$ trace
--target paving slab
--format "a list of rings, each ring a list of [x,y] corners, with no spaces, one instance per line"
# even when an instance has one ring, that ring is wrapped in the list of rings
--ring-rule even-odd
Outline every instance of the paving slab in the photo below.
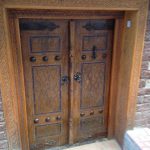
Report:
[[[65,150],[121,150],[120,146],[118,144],[115,140],[109,140],[100,142],[98,141],[97,143],[97,141],[94,143],[83,145],[75,147],[64,149]]]
[[[123,150],[150,150],[150,129],[148,128],[135,128],[134,130],[130,130],[126,132],[124,140],[124,144],[123,148],[124,146]]]

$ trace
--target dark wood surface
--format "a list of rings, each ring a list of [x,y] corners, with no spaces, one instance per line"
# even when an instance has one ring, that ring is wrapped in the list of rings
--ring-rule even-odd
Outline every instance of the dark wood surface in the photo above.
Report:
[[[109,83],[112,47],[112,40],[114,24],[113,20],[108,21],[106,20],[84,20],[86,21],[75,20],[71,24],[69,20],[63,20],[59,21],[55,20],[21,19],[20,21],[21,39],[23,62],[25,77],[25,85],[27,108],[28,128],[30,145],[30,149],[42,148],[67,144],[68,142],[73,143],[102,135],[107,136],[108,106]],[[69,98],[73,101],[74,106],[69,105]],[[70,96],[72,88],[71,87],[71,83],[73,83],[72,99]],[[69,77],[65,82],[62,77]],[[69,47],[74,50],[74,56],[72,53]],[[72,139],[68,140],[69,132]],[[74,38],[74,44],[70,41]],[[72,66],[72,70],[70,70],[68,66]],[[68,125],[73,126],[73,128],[69,128]],[[68,116],[71,112],[72,116]],[[72,123],[68,121],[72,119]]]
[[[111,24],[108,29],[107,26],[108,24],[103,26],[103,22],[108,22],[105,20],[77,20],[75,23],[76,27],[75,42],[76,47],[74,49],[76,50],[74,62],[74,75],[78,72],[81,73],[81,82],[74,81],[74,99],[76,110],[74,113],[75,125],[75,136],[73,140],[78,141],[87,139],[102,135],[107,135],[108,115],[108,106],[109,84],[110,74],[111,62],[111,58],[113,42],[113,20],[110,20]],[[91,23],[91,29],[84,27]],[[98,28],[94,28],[94,26],[97,27]]]
[[[54,21],[56,20],[48,21],[46,20],[42,23],[46,24],[50,21],[60,27],[51,30],[46,28],[39,29],[35,29],[25,28],[21,26],[21,37],[23,60],[25,76],[25,84],[27,107],[28,129],[29,134],[30,148],[32,149],[36,149],[39,147],[49,147],[59,145],[63,145],[67,143],[68,139],[68,84],[62,81],[63,76],[68,76],[68,21]],[[36,20],[34,23],[37,25],[39,24],[40,20]],[[31,20],[26,20],[27,24],[29,22]],[[30,24],[30,27],[33,27],[33,24]],[[25,20],[21,20],[21,24]],[[39,27],[42,27],[41,23]]]

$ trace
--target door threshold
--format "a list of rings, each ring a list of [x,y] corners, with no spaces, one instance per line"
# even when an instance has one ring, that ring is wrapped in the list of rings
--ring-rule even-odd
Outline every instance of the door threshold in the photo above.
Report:
[[[63,149],[66,150],[121,150],[120,146],[119,145],[116,141],[117,140],[112,139],[112,140],[101,141],[97,141],[93,143],[89,144],[86,144],[84,145],[71,148]]]
[[[70,150],[68,149],[72,148],[85,145],[88,144],[96,143],[99,142],[108,141],[108,139],[106,138],[102,138],[100,139],[88,140],[81,142],[80,142],[73,144],[69,145],[69,144],[62,146],[52,148],[44,149],[47,150]]]

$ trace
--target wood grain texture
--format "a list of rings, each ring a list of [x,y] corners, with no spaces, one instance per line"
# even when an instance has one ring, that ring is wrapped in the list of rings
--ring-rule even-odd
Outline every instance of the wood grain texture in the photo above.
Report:
[[[25,75],[25,86],[27,106],[28,129],[30,144],[30,146],[33,150],[32,146],[40,144],[42,146],[40,139],[39,139],[42,134],[42,139],[47,138],[48,132],[46,135],[46,129],[49,130],[49,128],[54,129],[56,128],[55,124],[52,128],[49,124],[45,123],[45,118],[50,117],[50,123],[58,123],[55,119],[57,114],[62,116],[60,111],[61,105],[61,101],[65,101],[60,97],[59,96],[64,93],[60,93],[61,88],[59,84],[60,82],[60,73],[64,72],[67,74],[66,70],[68,65],[67,63],[68,53],[66,46],[67,38],[67,24],[63,25],[68,21],[59,21],[49,20],[60,26],[53,31],[41,30],[31,30],[35,27],[37,28],[37,26],[33,25],[30,19],[21,19],[20,23],[21,27],[21,42],[22,48],[24,69]],[[89,23],[88,19],[87,21],[79,21],[79,27],[78,27],[76,23],[76,28],[80,28],[79,29],[75,37],[77,43],[81,43],[79,47],[73,48],[76,54],[79,53],[79,55],[73,55],[76,62],[72,63],[79,71],[81,67],[82,80],[81,89],[79,85],[75,91],[80,90],[79,97],[73,97],[74,101],[76,101],[74,107],[69,111],[72,112],[73,110],[75,115],[71,118],[74,122],[77,116],[80,120],[81,132],[84,127],[87,133],[86,134],[84,130],[81,134],[81,138],[86,138],[91,135],[95,134],[99,134],[95,129],[99,124],[99,132],[102,133],[107,132],[108,113],[108,102],[110,67],[111,56],[112,46],[112,32],[114,25],[114,20],[109,21],[112,22],[111,30],[107,28],[107,20],[89,20],[93,24],[97,23],[97,27],[101,27],[102,23],[106,23],[106,26],[101,29],[89,31],[85,29],[83,25]],[[79,110],[84,112],[86,107],[86,116],[89,119],[80,119],[80,115],[76,116],[78,114]],[[54,44],[48,41],[53,37],[58,37],[60,42]],[[96,57],[95,61],[92,57],[93,53],[93,44],[97,47],[96,52]],[[55,53],[60,54],[62,59],[59,62],[54,59]],[[81,55],[86,53],[87,57],[86,61],[81,61]],[[48,60],[45,62],[43,61],[43,57],[47,56]],[[67,111],[68,107],[65,105],[61,108]],[[38,119],[38,122],[33,126],[34,119]],[[75,128],[79,128],[77,123],[74,127],[74,133],[76,132]],[[66,128],[61,127],[61,132],[65,132]],[[57,141],[56,145],[62,144],[62,141]],[[42,125],[42,130],[36,130],[39,129],[39,124]],[[40,20],[32,20],[38,24]],[[61,119],[67,122],[67,118],[63,118]],[[32,29],[27,24],[32,24]],[[32,62],[33,56],[36,60]],[[77,137],[73,134],[73,138],[79,138]],[[74,110],[76,104],[77,110],[75,111]],[[60,71],[60,62],[62,66]],[[91,111],[94,111],[94,114],[91,114]],[[66,95],[64,100],[67,101]],[[64,28],[63,33],[62,30],[62,26]],[[88,125],[90,131],[88,133]],[[67,139],[64,135],[63,139]],[[82,63],[78,66],[77,65],[78,63]],[[101,117],[95,117],[95,115],[96,115]],[[77,74],[74,71],[73,74]],[[71,77],[70,80],[74,80]],[[37,140],[38,137],[38,143],[36,142]],[[53,51],[49,49],[52,48]],[[53,136],[51,134],[51,139]],[[44,19],[42,22],[44,23]],[[48,44],[52,44],[52,46]],[[78,102],[79,106],[76,102]],[[41,132],[43,129],[43,133]]]
[[[122,19],[116,19],[115,21],[115,25],[113,41],[114,41],[113,47],[112,58],[111,77],[110,86],[109,105],[109,116],[108,137],[110,138],[114,137],[115,127],[115,123],[117,111],[114,112],[115,109],[116,111],[117,104],[117,100],[116,100],[118,92],[117,92],[119,87],[118,85],[119,71],[121,66],[120,61],[120,59],[116,59],[116,58],[120,58],[121,53],[121,49],[123,37],[123,32],[124,18],[120,18]]]
[[[109,88],[111,60],[111,55],[113,40],[112,42],[113,32],[113,19],[112,22],[112,28],[109,29],[99,28],[102,24],[102,20],[76,20],[76,32],[75,37],[76,52],[74,64],[74,75],[78,72],[81,73],[81,80],[79,83],[78,81],[74,82],[74,96],[75,106],[76,112],[74,112],[74,117],[76,121],[76,133],[77,135],[73,138],[77,141],[84,140],[90,138],[94,138],[100,136],[101,134],[106,135],[107,133],[108,118]],[[89,24],[90,21],[91,27],[85,29],[85,26]],[[85,55],[85,59],[81,58]],[[99,128],[96,128],[98,125],[99,122]]]
[[[123,8],[125,10],[138,10],[142,6],[146,6],[148,1],[147,0],[143,0],[141,4],[141,1],[139,0],[125,0],[127,1],[121,0],[100,0],[79,0],[74,0],[76,1],[68,0],[42,0],[44,1],[38,0],[14,0],[10,1],[8,0],[4,0],[4,6],[8,8],[28,8],[26,9],[32,8],[36,9],[37,8],[41,9],[43,6],[43,9],[51,8],[56,9],[70,9],[93,10],[91,9],[96,10],[94,9],[101,10],[121,10],[122,12]]]
[[[74,118],[73,120],[74,114],[77,111],[75,107],[73,106],[75,106],[74,95],[74,82],[72,79],[70,82],[70,87],[69,85],[70,91],[69,96],[70,98],[69,109],[70,107],[69,112],[70,110],[69,117],[69,144],[73,144],[75,141],[74,137],[75,137],[77,133],[76,132],[76,122]],[[74,69],[75,56],[74,58],[75,54],[76,45],[75,42],[75,32],[76,34],[75,29],[76,29],[75,22],[76,21],[72,20],[69,25],[70,25],[70,45],[69,50],[71,58],[70,56],[70,63],[69,61],[70,65],[69,68],[70,74],[70,78],[72,78],[73,80],[74,76],[74,71],[75,67]]]
[[[121,54],[120,65],[121,65],[119,73],[118,87],[122,87],[122,89],[118,89],[117,94],[117,112],[125,112],[123,113],[117,113],[116,115],[116,119],[115,136],[121,145],[123,141],[120,138],[124,136],[124,132],[128,129],[131,129],[134,125],[134,117],[136,105],[136,100],[138,88],[138,83],[140,75],[140,68],[142,60],[142,51],[139,51],[143,48],[144,34],[143,34],[146,27],[146,11],[144,17],[142,14],[141,18],[143,21],[143,25],[142,23],[143,28],[139,27],[141,25],[137,16],[140,15],[136,12],[131,12],[133,13],[126,13],[125,23],[128,19],[132,20],[132,26],[130,29],[126,28],[123,29],[124,37]],[[139,39],[143,39],[139,47],[139,44]],[[125,39],[129,39],[130,40],[125,40]],[[129,61],[124,61],[124,60],[128,60]],[[139,35],[141,34],[142,36]]]
[[[36,149],[40,145],[45,148],[61,145],[67,144],[68,140],[68,83],[63,83],[62,80],[63,76],[68,76],[68,20],[43,20],[44,26],[48,23],[53,23],[52,25],[56,24],[59,27],[52,30],[49,29],[54,26],[52,26],[48,29],[30,30],[30,28],[26,28],[22,27],[21,31],[21,37],[22,53],[24,72],[25,83],[26,103],[27,108],[28,128],[30,147],[30,149]],[[59,39],[59,43],[55,43],[55,47],[52,42],[49,42],[49,38],[53,38],[56,37]],[[32,24],[32,20],[24,19],[23,23],[24,22]],[[41,21],[36,19],[35,25],[38,25]],[[56,61],[55,57],[58,56],[62,59]],[[33,56],[37,61],[32,61]],[[38,40],[38,42],[35,42],[35,39]],[[46,61],[42,58],[47,58]],[[22,19],[20,23],[21,25]],[[57,139],[54,138],[57,137]]]
[[[81,90],[80,97],[81,95],[80,103],[80,107],[83,109],[87,109],[91,107],[103,106],[104,89],[105,77],[105,63],[100,63],[100,62],[98,63],[86,63],[82,65],[82,81]]]
[[[22,79],[22,76],[24,76],[22,64],[21,47],[20,43],[19,26],[17,16],[21,17],[21,14],[19,13],[17,11],[17,15],[13,16],[12,15],[9,17],[16,17],[15,22],[16,28],[14,32],[10,31],[12,36],[12,45],[14,45],[13,53],[14,51],[14,62],[18,64],[16,64],[14,65],[17,73],[18,74],[16,78],[19,79],[17,82],[18,85],[17,90],[19,94],[20,97],[18,101],[20,101],[20,106],[18,106],[20,110],[19,111],[20,116],[23,116],[19,119],[21,119],[20,125],[21,137],[22,143],[27,143],[27,144],[23,144],[23,149],[28,149],[27,146],[28,148],[28,134],[26,124],[26,111],[24,110],[26,105],[26,103],[23,97],[24,97],[24,90],[25,92],[24,85],[24,79]],[[42,46],[41,44],[43,43],[44,44],[49,43],[49,40],[46,40],[47,38],[49,39],[49,37],[55,37],[53,36],[42,36],[42,38],[39,36],[36,36],[36,32],[35,31],[35,35],[28,41],[30,41],[27,47],[28,50],[34,54],[36,59],[35,65],[39,65],[43,62],[42,58],[44,58],[40,56],[40,53],[46,53],[49,59],[48,62],[51,63],[56,63],[56,61],[54,59],[55,55],[51,54],[49,54],[46,52],[51,52],[50,47],[48,46],[45,47],[44,45]],[[92,18],[96,18],[99,17],[99,19],[105,18],[105,16],[102,15],[106,14],[107,15],[106,18],[109,18],[110,19],[122,16],[122,12],[121,15],[118,13],[114,13],[109,16],[108,12],[106,13],[96,13],[97,16],[92,16]],[[41,124],[45,123],[45,117],[46,117],[50,117],[47,115],[44,117],[40,116],[38,116],[39,121]],[[75,125],[72,129],[74,130],[74,134],[70,135],[70,144],[71,142],[71,136],[75,136]],[[104,45],[104,46],[106,50],[106,45],[102,43],[104,42],[105,44],[106,38],[102,39],[102,40],[101,44]],[[35,18],[36,16],[35,10],[32,15],[32,13],[30,13],[30,17],[33,15]],[[82,14],[84,18],[86,17],[87,19],[87,12]],[[29,61],[29,57],[30,56],[26,57],[25,62],[27,62]],[[97,109],[96,111],[95,109],[95,114],[99,114],[99,111],[101,111]],[[50,118],[52,119],[51,121],[52,123],[56,123],[55,119]],[[102,55],[98,55],[98,59],[102,59]],[[73,11],[72,15],[78,15],[78,13],[74,12]],[[17,41],[16,42],[16,38],[13,38],[13,34],[14,36],[16,33],[17,39]],[[99,48],[101,49],[105,49],[103,47],[99,47],[99,43],[95,42],[97,43]],[[73,122],[74,119],[70,118],[70,126],[72,121]],[[79,16],[68,16],[70,17],[77,18]],[[70,112],[73,110],[75,111],[74,106],[73,104],[73,107]],[[20,27],[24,30],[26,30],[26,28],[23,28],[23,26]],[[24,11],[25,14],[22,14],[22,15],[26,17],[26,14]],[[110,45],[107,45],[108,49],[110,48]],[[13,27],[13,24],[10,24],[10,29],[12,25]],[[89,53],[89,57],[91,60],[91,56]],[[39,34],[41,35],[44,33],[42,32]],[[76,49],[74,49],[75,54],[76,53]],[[38,42],[36,41],[35,43],[35,39],[39,41]],[[44,64],[48,64],[46,61]],[[89,112],[87,112],[87,115],[89,115]],[[54,116],[54,118],[58,117],[56,116]],[[41,146],[42,146],[42,144],[38,145]],[[44,16],[46,15],[44,12]],[[54,13],[52,14],[56,14],[58,13]],[[48,16],[51,14],[47,14]],[[28,19],[26,20],[30,20],[32,19]],[[34,21],[37,20],[36,18]],[[56,140],[58,141],[57,137]],[[39,14],[42,15],[42,14],[43,13]],[[40,16],[39,16],[40,18],[42,17]],[[30,44],[31,48],[29,46]],[[39,47],[37,46],[38,44],[39,46]],[[58,48],[60,47],[58,46],[57,46]],[[24,50],[25,52],[26,50],[26,49]],[[29,15],[28,13],[27,16]],[[101,14],[102,16],[99,15]],[[38,52],[37,50],[38,47]],[[42,51],[40,50],[43,49]],[[58,52],[60,51],[55,51]],[[35,49],[36,47],[36,51]]]
[[[132,61],[131,75],[129,89],[129,94],[128,99],[133,100],[133,101],[129,102],[128,100],[127,111],[127,124],[128,128],[132,128],[132,127],[134,124],[135,116],[129,114],[134,114],[136,110],[136,101],[135,101],[137,97],[137,92],[134,91],[138,91],[139,80],[141,67],[142,61],[143,51],[144,44],[144,40],[141,40],[145,38],[146,24],[146,20],[148,13],[144,7],[142,7],[143,11],[147,15],[143,15],[142,11],[141,13],[140,11],[139,14],[140,19],[137,18],[136,36],[134,49]],[[134,14],[130,14],[129,17],[135,18],[132,15]],[[142,26],[140,24],[141,20],[142,21],[144,22]],[[138,42],[143,41],[140,43]],[[148,7],[147,5],[146,9]],[[142,51],[140,51],[141,49]],[[145,34],[142,34],[143,33]],[[141,38],[138,38],[139,37]]]
[[[7,137],[9,142],[9,148],[12,149],[16,149],[20,148],[20,140],[19,133],[18,128],[19,130],[18,122],[19,124],[18,116],[17,101],[14,100],[18,98],[16,96],[15,85],[14,81],[15,81],[13,74],[14,74],[13,70],[11,52],[9,48],[9,43],[5,44],[7,43],[4,41],[8,41],[8,36],[5,36],[9,34],[8,29],[8,28],[5,27],[7,26],[6,13],[2,10],[4,9],[0,8],[0,35],[1,33],[0,40],[0,53],[1,51],[0,60],[0,65],[1,63],[0,72],[0,81],[2,92],[3,102],[4,114],[6,122],[7,133]],[[7,52],[6,49],[9,49]]]
[[[2,92],[3,104],[4,108],[4,112],[6,120],[7,134],[9,142],[9,150],[16,149],[21,149],[20,143],[19,130],[18,124],[19,119],[17,115],[17,107],[16,109],[17,97],[16,99],[17,94],[15,93],[16,87],[14,83],[14,78],[15,76],[13,72],[14,67],[12,61],[11,47],[9,45],[9,36],[7,20],[6,9],[4,8],[36,9],[58,9],[73,10],[71,9],[78,10],[122,10],[127,11],[126,16],[127,20],[129,16],[138,21],[133,21],[136,25],[136,31],[135,28],[131,28],[130,32],[127,32],[127,29],[123,31],[123,40],[126,44],[123,45],[127,47],[122,46],[123,52],[121,57],[124,61],[126,60],[122,58],[126,55],[126,50],[130,52],[132,47],[134,52],[131,55],[132,59],[128,59],[128,57],[125,57],[127,62],[132,61],[128,65],[122,66],[126,67],[132,64],[132,67],[129,68],[130,72],[128,77],[123,76],[128,79],[128,85],[121,80],[117,86],[124,91],[125,88],[125,92],[118,92],[117,100],[121,102],[127,101],[125,104],[125,108],[121,109],[118,109],[120,117],[116,117],[118,123],[117,128],[115,128],[116,137],[121,143],[123,136],[124,132],[128,126],[132,127],[134,123],[133,122],[134,114],[135,110],[133,108],[135,107],[136,97],[138,86],[137,82],[139,78],[140,74],[140,67],[142,55],[143,44],[144,38],[144,34],[148,9],[148,0],[110,0],[79,0],[75,1],[71,0],[41,0],[13,0],[11,1],[7,0],[3,0],[0,4],[0,48],[0,80]],[[136,10],[138,15],[129,15],[133,13],[128,10]],[[118,124],[120,120],[125,120],[120,122],[125,123],[125,125],[122,130],[122,123]],[[123,68],[121,75],[123,75],[123,71],[126,75],[126,73]],[[135,36],[131,36],[131,32],[133,32]],[[130,45],[129,42],[132,39],[133,42]],[[124,117],[121,119],[121,113]],[[119,103],[117,103],[119,108]]]

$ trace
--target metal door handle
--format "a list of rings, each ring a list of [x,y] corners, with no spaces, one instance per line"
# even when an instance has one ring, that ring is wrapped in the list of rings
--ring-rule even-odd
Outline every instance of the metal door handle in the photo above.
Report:
[[[95,59],[96,59],[97,55],[96,57],[96,46],[94,45],[92,49],[92,58]]]
[[[81,73],[77,72],[74,76],[74,80],[80,83],[82,79],[81,78]]]
[[[62,85],[64,85],[64,84],[69,82],[69,77],[67,76],[63,76],[61,80],[62,82],[61,81]]]

